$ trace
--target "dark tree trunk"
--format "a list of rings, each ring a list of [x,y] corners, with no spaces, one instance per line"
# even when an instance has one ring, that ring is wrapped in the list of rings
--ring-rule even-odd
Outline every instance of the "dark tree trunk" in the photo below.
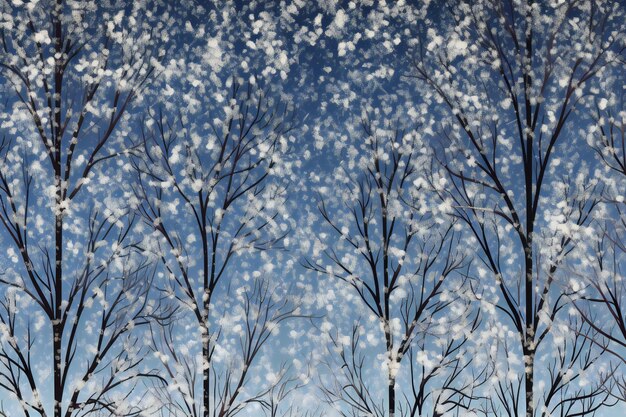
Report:
[[[211,404],[210,403],[210,362],[209,353],[210,345],[209,341],[210,341],[208,329],[208,323],[203,325],[202,344],[203,370],[203,406],[204,410],[203,417],[209,417]]]
[[[384,327],[387,351],[388,358],[389,362],[388,369],[388,403],[389,417],[394,417],[395,415],[396,402],[395,399],[395,369],[394,371],[395,360],[392,355],[393,350],[390,325],[389,324],[389,320],[385,320],[385,327]]]
[[[53,335],[53,367],[54,389],[54,417],[61,417],[63,392],[62,377],[62,335],[63,331],[61,306],[62,302],[63,286],[62,282],[63,278],[62,260],[63,256],[63,227],[62,212],[57,212],[55,222],[55,243],[56,247],[55,266],[55,301],[52,325]],[[60,203],[61,194],[60,183],[60,177],[57,192],[57,203]]]

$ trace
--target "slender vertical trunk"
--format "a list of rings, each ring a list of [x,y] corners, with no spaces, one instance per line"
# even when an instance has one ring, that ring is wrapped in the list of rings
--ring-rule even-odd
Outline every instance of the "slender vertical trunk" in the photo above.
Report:
[[[389,375],[388,396],[389,417],[394,417],[395,415],[395,377]]]
[[[203,417],[209,417],[211,404],[210,403],[210,362],[209,358],[210,350],[210,339],[208,321],[203,325],[202,344],[203,370],[203,409],[204,407]]]
[[[203,286],[202,303],[203,307],[202,340],[203,370],[203,404],[204,410],[203,417],[209,417],[211,408],[210,397],[210,367],[211,363],[210,359],[210,328],[209,324],[210,312],[210,291],[211,293],[209,278],[209,251],[207,233],[205,220],[207,215],[204,206],[201,211],[203,221],[201,229],[202,234],[203,258]],[[215,270],[215,243],[213,249],[211,256],[211,275]]]
[[[384,328],[388,361],[388,403],[389,417],[395,417],[395,410],[396,406],[395,395],[395,379],[396,371],[395,367],[396,363],[393,354],[393,343],[390,325],[390,311],[389,288],[388,260],[386,246],[385,244],[384,255]],[[384,232],[386,237],[386,221],[384,221],[383,226]]]
[[[63,258],[63,204],[64,193],[61,172],[61,154],[62,138],[60,133],[61,123],[61,103],[63,78],[62,55],[62,24],[61,19],[63,4],[63,0],[56,0],[53,15],[55,49],[54,64],[54,110],[51,133],[53,139],[54,153],[53,163],[54,167],[56,193],[55,198],[55,266],[54,289],[54,310],[52,319],[53,335],[53,369],[54,391],[54,417],[61,417],[63,393],[62,378],[62,335],[63,331],[62,314],[63,282],[63,270],[62,266]]]
[[[379,195],[381,207],[381,214],[383,249],[383,285],[384,291],[383,295],[384,311],[384,328],[389,365],[388,363],[388,403],[389,417],[395,417],[395,410],[396,406],[395,395],[395,377],[396,373],[395,366],[395,359],[393,356],[393,344],[390,325],[390,295],[391,287],[389,269],[389,239],[388,224],[387,201],[382,191],[384,188],[382,182],[379,182],[380,191]],[[380,169],[378,160],[376,160],[376,171],[380,174]]]
[[[533,393],[534,381],[535,332],[535,314],[533,304],[534,289],[533,276],[533,230],[534,218],[532,210],[532,192],[529,188],[527,191],[527,228],[525,254],[525,315],[526,319],[525,326],[525,333],[523,341],[523,348],[525,372],[525,391],[526,395],[525,400],[526,417],[534,417],[534,397]]]
[[[61,417],[61,412],[63,392],[62,381],[62,334],[63,330],[62,323],[62,312],[61,312],[63,288],[62,266],[63,250],[63,227],[62,212],[58,211],[55,216],[55,243],[56,247],[55,266],[55,298],[53,323],[53,367],[54,389],[54,417]],[[57,211],[61,200],[60,176],[57,176]]]
[[[395,397],[395,360],[393,357],[393,348],[391,335],[391,331],[388,319],[384,319],[384,330],[385,334],[386,346],[388,358],[388,372],[387,377],[388,381],[388,403],[389,417],[394,417],[396,404]]]
[[[525,384],[526,400],[525,398],[526,406],[526,417],[534,417],[534,395],[533,391],[534,383],[534,364],[535,352],[532,346],[533,341],[528,338],[525,341],[524,353],[525,363]]]
[[[534,395],[533,391],[534,385],[535,333],[535,324],[533,307],[532,302],[534,292],[533,283],[533,277],[532,224],[532,215],[528,218],[531,223],[530,232],[527,236],[528,245],[525,256],[525,288],[526,304],[525,308],[526,318],[526,330],[523,343],[524,364],[525,368],[524,376],[526,397],[525,402],[526,417],[534,417]]]
[[[525,309],[526,325],[523,349],[525,364],[525,401],[526,417],[534,417],[534,360],[535,348],[534,344],[535,336],[535,314],[533,306],[534,287],[533,282],[533,244],[534,222],[534,209],[533,204],[535,191],[533,185],[533,169],[535,162],[534,155],[533,110],[532,94],[533,40],[533,20],[532,11],[534,0],[528,0],[525,13],[525,47],[523,67],[525,106],[525,125],[526,130],[525,137],[526,146],[524,163],[526,211],[526,242],[524,246],[525,266]]]
[[[533,304],[534,287],[533,282],[533,249],[532,251],[533,240],[532,236],[534,219],[530,205],[527,205],[527,210],[531,210],[527,215],[528,232],[526,236],[527,244],[525,250],[525,314],[526,318],[525,329],[525,334],[523,340],[524,370],[525,394],[525,403],[526,417],[534,417],[534,395],[533,391],[534,385],[535,334],[535,316]],[[532,197],[532,193],[528,192],[527,200]]]
[[[54,355],[54,417],[61,417],[62,413],[61,406],[62,408],[62,403],[63,391],[61,381],[61,330],[59,324],[55,323],[53,326],[54,347],[53,345]]]

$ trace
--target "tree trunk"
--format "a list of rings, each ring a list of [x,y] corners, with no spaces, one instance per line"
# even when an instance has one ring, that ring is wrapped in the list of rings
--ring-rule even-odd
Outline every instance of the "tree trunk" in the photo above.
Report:
[[[209,417],[210,413],[210,340],[209,326],[210,312],[210,296],[211,292],[209,286],[209,249],[207,237],[207,227],[205,223],[206,215],[204,207],[201,212],[203,221],[202,228],[203,262],[203,292],[202,301],[203,305],[202,314],[202,333],[203,383],[203,400],[204,412],[203,417]],[[215,269],[216,255],[213,245],[213,250],[211,256],[211,283]]]
[[[526,338],[524,351],[525,367],[525,388],[526,396],[525,400],[526,410],[526,417],[534,417],[534,395],[533,391],[534,383],[534,365],[535,353],[534,349],[530,345],[532,342],[532,338]]]
[[[534,395],[533,391],[534,385],[535,333],[535,317],[532,300],[534,291],[533,280],[533,275],[532,226],[533,218],[529,216],[530,231],[527,235],[528,246],[525,250],[525,278],[526,282],[525,289],[526,304],[525,308],[526,322],[526,327],[523,342],[524,366],[525,398],[525,403],[526,417],[534,417]]]
[[[395,402],[395,360],[393,357],[393,349],[390,325],[389,324],[389,320],[385,319],[384,322],[384,328],[388,360],[388,403],[389,417],[395,417],[395,410],[396,406]]]
[[[208,317],[202,326],[202,337],[203,379],[203,409],[204,407],[203,417],[209,417],[211,408],[210,397],[210,337],[209,332]]]
[[[395,378],[390,375],[389,374],[388,396],[389,417],[394,417],[395,415]]]
[[[54,158],[53,165],[55,176],[56,195],[55,202],[55,269],[53,327],[53,342],[54,406],[54,417],[61,417],[63,392],[62,379],[62,335],[63,331],[62,318],[63,278],[63,210],[62,206],[64,195],[61,173],[61,156],[62,136],[60,132],[61,128],[61,107],[63,76],[62,55],[63,51],[62,32],[62,24],[61,19],[63,4],[62,0],[56,0],[53,16],[55,48],[54,67],[54,123],[50,133],[54,139]]]
[[[61,312],[63,288],[62,264],[63,252],[63,222],[62,218],[63,214],[59,209],[61,197],[60,178],[58,176],[57,195],[57,212],[55,218],[55,282],[55,300],[52,324],[53,335],[53,369],[54,391],[54,417],[61,417],[62,401],[63,396],[62,375],[62,335],[63,331],[62,322],[62,312]]]
[[[54,417],[61,417],[62,413],[62,401],[63,393],[61,377],[62,372],[61,369],[61,334],[62,332],[60,324],[57,319],[53,325],[53,333],[54,343],[53,342],[54,357]]]

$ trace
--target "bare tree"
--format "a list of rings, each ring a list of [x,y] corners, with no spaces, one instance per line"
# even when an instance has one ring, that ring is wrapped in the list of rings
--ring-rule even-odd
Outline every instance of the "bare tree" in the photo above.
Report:
[[[227,416],[236,414],[249,403],[259,402],[284,382],[284,374],[265,387],[262,383],[254,393],[243,393],[260,350],[280,322],[300,314],[287,294],[282,302],[275,299],[274,289],[281,286],[273,279],[271,283],[259,281],[262,274],[270,274],[273,269],[272,259],[262,256],[260,269],[252,274],[243,267],[245,256],[280,248],[289,228],[281,219],[286,193],[285,183],[278,176],[282,153],[287,149],[287,135],[292,128],[290,107],[274,99],[270,90],[259,87],[259,80],[243,82],[235,76],[228,80],[229,98],[220,115],[207,105],[208,119],[202,115],[168,117],[162,112],[156,112],[146,122],[143,134],[143,157],[135,159],[135,167],[141,178],[136,193],[141,202],[140,211],[145,223],[153,230],[155,246],[153,250],[161,262],[167,278],[162,290],[191,313],[196,326],[194,339],[202,348],[199,363],[177,352],[177,345],[167,329],[162,353],[183,369],[185,387],[179,387],[180,397],[172,407],[184,415]],[[242,319],[237,331],[244,332],[238,337],[241,356],[222,366],[215,361],[215,352],[228,343],[224,334],[226,325],[233,326]],[[243,292],[239,313],[228,313],[231,291]],[[202,372],[200,389],[196,384],[198,370]],[[175,371],[167,370],[171,377]]]
[[[593,388],[584,393],[571,389],[562,399],[556,399],[552,391],[564,393],[572,375],[564,380],[539,372],[540,378],[548,380],[542,399],[538,397],[536,353],[543,347],[554,354],[556,342],[569,352],[555,355],[563,367],[557,374],[584,374],[603,348],[591,353],[576,353],[585,339],[578,331],[568,343],[555,334],[571,295],[567,293],[567,283],[559,278],[568,256],[584,237],[581,231],[589,225],[599,201],[599,180],[585,173],[590,169],[574,153],[571,140],[566,146],[565,138],[576,134],[577,120],[589,120],[589,104],[600,77],[614,61],[624,45],[613,33],[623,30],[623,11],[610,2],[594,1],[566,1],[556,4],[537,2],[479,1],[473,2],[457,1],[448,3],[440,27],[432,28],[418,43],[413,74],[447,111],[441,124],[446,148],[439,155],[448,181],[440,190],[452,213],[473,233],[484,267],[494,279],[499,292],[495,306],[515,326],[523,359],[522,397],[519,401],[519,388],[511,385],[499,400],[509,415],[517,415],[522,405],[527,417],[558,411],[565,415],[593,412],[604,394]],[[576,366],[565,366],[564,357],[581,358]],[[574,24],[577,30],[564,29]]]
[[[624,118],[624,93],[617,88],[610,88],[604,97],[597,99],[595,110],[595,122],[588,131],[588,142],[596,152],[606,171],[603,180],[604,190],[602,215],[595,220],[596,238],[589,242],[589,250],[584,255],[587,261],[587,269],[572,271],[572,274],[580,278],[581,286],[577,292],[578,298],[575,305],[583,320],[599,334],[602,339],[610,342],[606,349],[622,363],[614,365],[606,373],[608,386],[617,398],[626,401],[623,368],[626,349],[626,285],[623,271],[626,253],[626,207],[623,190],[626,183],[626,126]],[[614,73],[604,79],[605,85],[617,87],[623,85],[623,75],[620,71],[625,60],[620,59]]]
[[[152,308],[147,298],[152,274],[133,246],[133,217],[114,191],[101,189],[102,185],[122,179],[110,172],[108,161],[127,151],[123,141],[116,133],[131,105],[149,82],[162,55],[161,33],[165,28],[152,13],[166,9],[157,3],[127,4],[103,2],[80,2],[56,0],[34,3],[2,2],[0,73],[5,98],[2,114],[2,140],[0,144],[0,218],[3,240],[13,255],[1,279],[4,296],[0,316],[3,331],[0,378],[2,388],[10,392],[25,415],[73,416],[104,410],[110,413],[134,415],[139,411],[131,406],[132,389],[127,385],[140,375],[157,377],[144,369],[141,349],[133,347],[132,327],[145,323]],[[50,383],[42,370],[49,369],[52,375]],[[52,393],[52,405],[48,404],[48,393]]]
[[[236,298],[241,301],[240,311],[236,310],[227,317],[229,321],[241,317],[240,328],[236,333],[238,353],[229,352],[227,362],[223,368],[218,364],[211,366],[212,394],[216,402],[212,413],[221,416],[232,416],[238,414],[250,405],[256,405],[268,415],[275,417],[287,412],[285,404],[290,394],[304,385],[300,377],[292,374],[289,366],[282,364],[276,372],[273,380],[268,384],[261,384],[254,376],[254,366],[261,355],[261,351],[276,327],[286,320],[297,316],[297,311],[290,299],[271,291],[268,280],[259,279],[253,283],[251,288],[241,288]],[[159,403],[162,416],[196,415],[201,415],[201,409],[195,405],[201,393],[197,392],[198,371],[202,365],[201,355],[193,355],[193,346],[189,350],[189,335],[185,333],[181,335],[176,332],[173,325],[166,326],[156,325],[152,332],[153,341],[152,348],[154,353],[162,362],[164,371],[163,376],[170,384],[164,385],[157,382],[152,384],[154,392],[152,400]],[[213,342],[216,346],[228,337],[229,330],[219,328]],[[250,386],[253,380],[255,386]],[[229,298],[234,295],[226,294]]]
[[[481,383],[480,377],[470,382],[462,375],[471,361],[465,354],[468,341],[481,322],[463,294],[469,288],[467,275],[461,273],[469,266],[466,257],[457,247],[459,236],[454,230],[454,224],[439,225],[423,204],[427,192],[420,189],[421,166],[428,161],[420,152],[422,145],[420,138],[415,132],[406,132],[389,122],[379,125],[364,117],[361,124],[363,133],[349,132],[357,138],[347,151],[347,157],[334,174],[338,184],[329,184],[320,191],[318,211],[329,228],[328,233],[320,234],[320,257],[306,260],[305,267],[330,276],[352,289],[361,304],[379,326],[377,337],[382,338],[385,355],[386,403],[381,403],[372,378],[361,338],[365,330],[363,324],[355,325],[346,340],[340,333],[330,337],[329,353],[338,352],[338,357],[328,363],[333,375],[334,383],[323,388],[327,399],[347,405],[344,415],[375,415],[438,416],[455,407],[469,409],[474,398],[473,387]],[[400,381],[409,387],[404,391],[397,386]],[[403,363],[408,371],[400,372]]]

